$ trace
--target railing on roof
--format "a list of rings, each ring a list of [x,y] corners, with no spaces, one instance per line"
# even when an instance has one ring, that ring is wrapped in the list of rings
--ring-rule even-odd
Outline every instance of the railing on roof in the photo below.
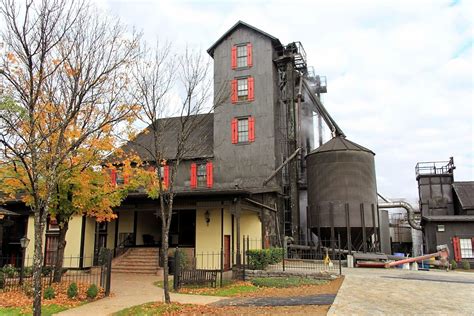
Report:
[[[449,161],[445,161],[423,162],[418,162],[415,167],[416,175],[431,175],[448,174],[452,174],[455,167],[452,156]]]

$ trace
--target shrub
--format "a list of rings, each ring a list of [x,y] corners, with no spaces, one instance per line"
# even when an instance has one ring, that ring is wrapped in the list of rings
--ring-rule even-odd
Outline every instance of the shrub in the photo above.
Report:
[[[41,273],[43,277],[50,276],[53,271],[53,267],[51,266],[43,266],[41,269]]]
[[[27,278],[32,276],[33,272],[33,268],[31,267],[25,267],[24,270],[24,277],[26,277]]]
[[[100,248],[98,256],[98,264],[100,265],[104,265],[108,262],[107,261],[109,254],[109,249],[108,249],[104,247]]]
[[[2,271],[0,271],[0,289],[3,289],[4,287],[5,282],[4,277],[4,275]]]
[[[451,269],[453,270],[457,269],[457,262],[453,259],[450,260]]]
[[[97,296],[99,291],[98,287],[94,284],[92,284],[88,289],[86,292],[88,298],[93,299]]]
[[[78,294],[78,289],[77,284],[73,282],[73,283],[70,284],[67,290],[67,295],[69,299],[75,298]]]
[[[269,251],[270,256],[270,260],[269,264],[275,264],[282,261],[283,257],[283,249],[281,248],[270,248]]]
[[[184,251],[178,250],[177,254],[177,258],[179,263],[179,267],[182,271],[182,269],[186,269],[188,266],[188,259],[186,253]]]
[[[470,264],[469,261],[465,260],[463,260],[461,264],[462,265],[462,269],[467,270],[471,269],[470,268]]]
[[[251,269],[258,270],[264,270],[268,265],[270,261],[269,251],[262,249],[260,250],[247,250],[249,268]]]
[[[22,285],[21,289],[22,291],[27,297],[32,298],[34,293],[34,291],[33,286],[31,282],[26,282]]]
[[[3,275],[9,278],[13,278],[14,277],[16,272],[17,272],[17,269],[13,266],[9,264],[7,265],[5,265],[2,269]]]
[[[43,294],[44,299],[51,299],[55,298],[55,294],[54,290],[51,286],[47,288],[46,288],[44,292],[44,296]]]

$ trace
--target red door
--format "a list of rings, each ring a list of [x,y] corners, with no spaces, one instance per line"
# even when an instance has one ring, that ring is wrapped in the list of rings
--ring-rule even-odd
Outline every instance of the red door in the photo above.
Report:
[[[224,269],[226,270],[230,270],[230,239],[231,241],[230,235],[224,235]]]

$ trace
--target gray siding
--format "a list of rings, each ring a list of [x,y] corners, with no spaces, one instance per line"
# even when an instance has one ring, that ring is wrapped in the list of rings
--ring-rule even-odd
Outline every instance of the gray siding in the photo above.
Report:
[[[275,68],[273,64],[273,49],[271,41],[266,37],[241,26],[219,45],[214,50],[214,83],[215,91],[219,91],[223,87],[231,91],[231,80],[239,77],[252,76],[255,81],[254,90],[255,100],[251,102],[240,102],[232,105],[229,97],[225,102],[216,107],[214,117],[214,159],[215,163],[214,176],[216,187],[225,188],[234,188],[236,184],[241,188],[260,188],[264,179],[276,168],[275,131],[275,81],[271,79],[277,77]],[[231,124],[232,118],[253,116],[255,120],[255,142],[244,144],[231,144]],[[234,70],[231,67],[231,50],[233,45],[251,42],[253,46],[253,67]]]

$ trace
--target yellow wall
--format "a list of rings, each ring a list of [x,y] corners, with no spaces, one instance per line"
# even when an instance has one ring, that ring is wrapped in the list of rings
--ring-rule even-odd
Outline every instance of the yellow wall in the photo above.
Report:
[[[115,247],[115,229],[117,222],[117,220],[110,221],[112,222],[107,223],[107,238],[106,247],[109,249],[114,249]]]
[[[89,267],[93,265],[94,246],[95,240],[95,229],[96,223],[94,219],[92,218],[86,218],[85,236],[84,243],[84,250],[83,257],[84,255],[83,263],[83,267]]]
[[[82,220],[82,216],[77,215],[72,218],[69,223],[69,227],[66,236],[66,246],[64,256],[64,267],[79,267],[79,261],[81,240]]]
[[[250,249],[262,249],[262,226],[259,218],[256,212],[247,211],[243,211],[241,215],[240,221],[240,225],[241,243],[243,236],[250,236]]]
[[[34,249],[34,218],[31,214],[28,219],[27,230],[27,237],[30,241],[28,246],[26,250],[26,255],[27,259],[25,261],[25,266],[32,266],[33,261]],[[45,241],[43,237],[43,250],[44,248]]]

